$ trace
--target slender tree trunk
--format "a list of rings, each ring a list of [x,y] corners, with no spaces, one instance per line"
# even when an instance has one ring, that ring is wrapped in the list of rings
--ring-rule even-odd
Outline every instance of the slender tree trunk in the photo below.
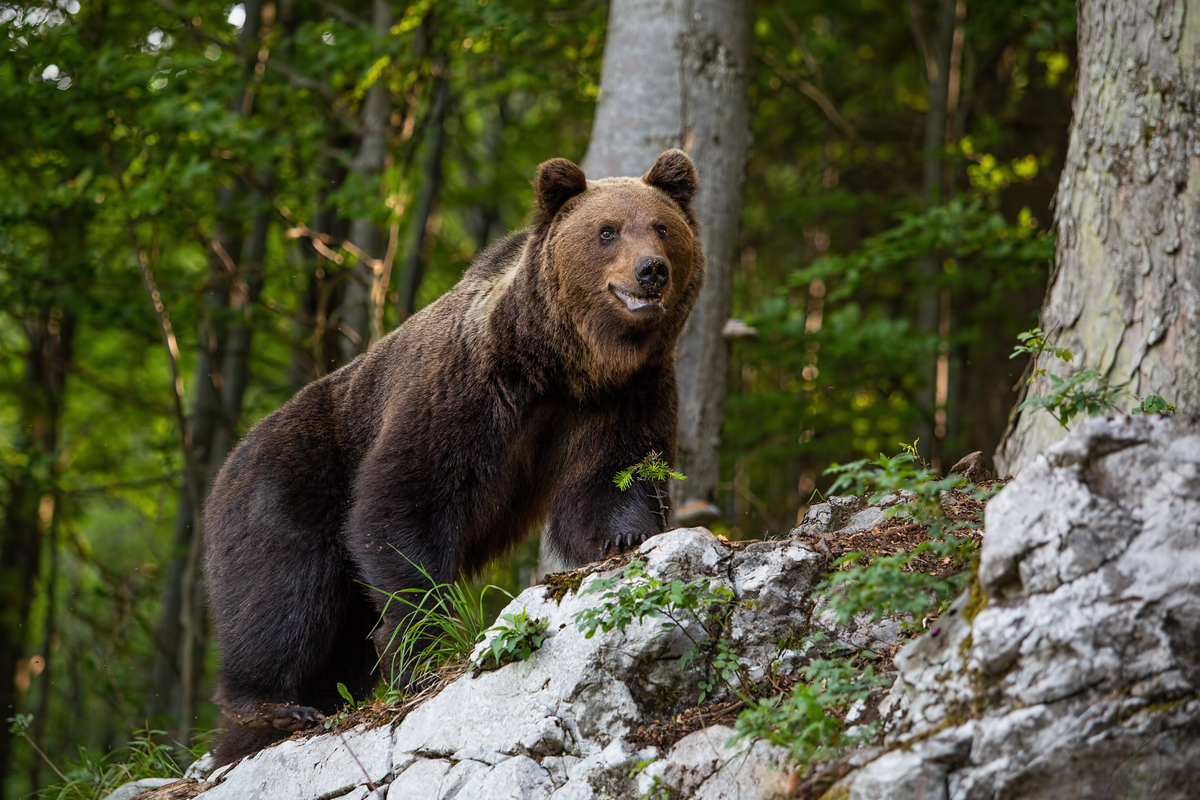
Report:
[[[931,38],[924,35],[919,1],[910,0],[911,21],[926,62],[929,108],[926,115],[922,190],[924,206],[928,209],[940,204],[944,196],[944,148],[946,132],[952,48],[956,21],[956,0],[938,0],[936,25]],[[916,397],[920,415],[916,435],[922,456],[935,462],[941,454],[940,440],[935,435],[936,396],[938,357],[936,351],[926,359],[921,369],[922,385]],[[919,270],[922,283],[919,289],[917,315],[917,331],[925,337],[939,334],[940,292],[933,282],[938,270],[937,253],[928,253],[919,260]]]
[[[707,263],[707,281],[679,345],[680,418],[676,467],[688,477],[679,500],[712,502],[719,477],[719,444],[725,409],[728,346],[721,333],[731,309],[733,267],[737,258],[743,182],[750,141],[749,94],[752,7],[743,0],[612,0],[599,98],[589,148],[582,166],[588,178],[643,174],[662,151],[677,146],[690,154],[696,163],[702,187],[696,202]]]
[[[364,184],[376,184],[384,172],[388,129],[393,107],[391,95],[385,79],[381,76],[368,90],[360,114],[362,134],[359,150],[350,165],[350,172],[362,179]],[[355,265],[345,287],[343,301],[343,322],[351,333],[342,338],[343,360],[348,361],[366,350],[369,344],[374,310],[371,291],[376,275],[371,265],[361,262]],[[378,224],[365,214],[351,222],[349,239],[373,258],[383,258],[383,241]],[[391,3],[387,0],[372,0],[372,24],[376,35],[381,38],[386,35],[391,25]]]
[[[423,253],[430,219],[440,193],[445,139],[445,120],[450,104],[449,80],[446,73],[447,59],[442,52],[435,58],[433,66],[433,86],[422,172],[422,183],[412,211],[405,249],[405,258],[399,273],[397,306],[398,318],[401,322],[415,312],[416,296],[423,273],[424,257]]]
[[[173,555],[166,569],[147,707],[149,717],[170,718],[175,739],[187,743],[203,670],[206,616],[198,573],[202,532],[195,527],[212,472],[219,467],[225,453],[215,454],[214,440],[219,430],[235,428],[240,414],[240,392],[236,409],[225,407],[223,395],[230,395],[224,384],[227,374],[238,370],[237,364],[226,364],[230,332],[227,321],[232,301],[239,309],[253,279],[236,273],[246,251],[259,251],[258,262],[265,247],[266,217],[260,212],[254,222],[252,241],[245,243],[238,187],[228,184],[217,191],[218,220],[214,228],[209,275],[203,295],[193,387],[194,399],[190,420],[192,463],[199,473],[197,498],[187,480],[181,486],[173,535]],[[257,48],[251,46],[261,32],[264,0],[248,0],[240,40],[252,51],[243,64],[242,81],[248,87],[257,59]],[[249,114],[253,99],[247,87],[234,101],[234,113]]]
[[[468,157],[463,162],[475,196],[481,198],[468,211],[465,221],[477,252],[482,251],[492,239],[494,230],[503,223],[494,186],[496,178],[496,165],[503,139],[503,134],[508,122],[508,97],[502,97],[497,104],[493,121],[482,138],[482,156],[477,160]]]
[[[1072,349],[1076,358],[1069,364],[1045,359],[1038,364],[1062,376],[1086,368],[1095,369],[1114,384],[1126,383],[1137,399],[1156,393],[1188,412],[1200,409],[1200,118],[1200,0],[1083,0],[1080,5],[1077,91],[1067,159],[1057,193],[1058,254],[1042,312],[1042,325],[1057,346]],[[1065,433],[1045,411],[1015,412],[995,458],[999,474],[1018,473],[1043,449]],[[1025,385],[1021,398],[1034,389]]]
[[[43,533],[46,540],[45,547],[49,560],[45,585],[46,609],[42,635],[42,653],[44,665],[38,680],[40,688],[39,706],[34,726],[33,738],[42,752],[50,752],[48,740],[53,680],[56,667],[56,656],[52,651],[56,634],[57,592],[59,561],[57,533],[61,495],[56,485],[50,495],[44,496],[41,510],[47,512],[40,515],[39,523],[44,527]],[[36,789],[41,786],[40,778],[43,766],[42,758],[31,759],[30,787]],[[45,497],[49,497],[49,504],[46,503]]]
[[[20,710],[15,683],[18,661],[24,657],[29,637],[29,617],[46,541],[56,511],[55,498],[56,464],[63,393],[77,321],[73,313],[50,302],[29,311],[23,325],[29,346],[25,371],[18,395],[19,429],[15,449],[24,456],[24,465],[16,465],[8,474],[9,491],[3,511],[3,525],[0,531],[0,714],[6,721]],[[51,236],[47,262],[58,268],[82,257],[84,234],[82,222],[55,219],[47,226]],[[4,797],[13,742],[7,723],[0,725],[0,800]]]

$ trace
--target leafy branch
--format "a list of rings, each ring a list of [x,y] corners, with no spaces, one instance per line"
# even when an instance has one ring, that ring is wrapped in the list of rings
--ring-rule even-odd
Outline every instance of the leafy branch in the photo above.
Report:
[[[668,523],[668,496],[664,491],[665,482],[669,479],[681,481],[686,480],[686,476],[674,471],[657,451],[652,451],[637,463],[617,473],[613,478],[613,482],[621,492],[627,491],[636,479],[647,482],[653,490],[653,495],[658,505],[657,514],[660,516],[664,530]]]

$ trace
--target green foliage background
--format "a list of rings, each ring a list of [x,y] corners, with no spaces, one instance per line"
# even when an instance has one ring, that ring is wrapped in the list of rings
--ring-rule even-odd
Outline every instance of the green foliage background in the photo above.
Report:
[[[216,227],[241,225],[269,211],[261,297],[243,316],[254,328],[241,431],[278,406],[322,368],[307,304],[317,268],[329,283],[351,265],[316,260],[302,238],[288,234],[299,223],[368,217],[384,228],[408,225],[419,189],[434,59],[420,53],[443,54],[451,89],[441,190],[429,225],[418,307],[451,288],[481,246],[527,221],[533,171],[545,158],[584,156],[599,79],[608,9],[604,3],[560,0],[458,0],[437,3],[432,40],[420,45],[432,4],[395,5],[393,28],[382,38],[348,19],[370,19],[368,2],[325,3],[291,0],[269,3],[257,56],[238,45],[229,3],[206,0],[34,0],[0,3],[0,280],[0,502],[42,525],[44,538],[29,616],[25,649],[16,674],[17,710],[35,713],[34,735],[53,760],[121,746],[133,731],[172,722],[145,718],[148,673],[184,467],[166,350],[135,254],[145,253],[178,341],[186,398],[205,325],[230,322],[231,310],[206,306]],[[754,144],[746,183],[741,256],[735,276],[734,313],[758,327],[758,339],[733,342],[720,497],[726,532],[738,537],[782,533],[796,522],[826,465],[894,450],[918,424],[921,365],[944,352],[950,381],[942,458],[994,447],[1005,425],[1022,364],[1007,359],[1015,333],[1035,325],[1053,247],[1049,204],[1065,151],[1074,73],[1074,6],[1066,0],[1005,0],[963,3],[959,100],[942,160],[951,192],[930,207],[920,196],[923,127],[928,105],[924,58],[910,30],[907,7],[878,0],[783,0],[756,3],[752,95]],[[404,117],[389,133],[389,164],[378,183],[341,179],[355,152],[359,109],[373,81],[385,81]],[[37,331],[70,339],[54,437],[45,437],[46,399],[35,391]],[[936,257],[934,287],[950,310],[948,336],[917,335],[914,325],[920,256]],[[28,746],[16,740],[4,783],[10,796],[22,796],[49,774]],[[528,582],[537,547],[532,543],[481,578],[513,590]],[[217,724],[215,708],[205,703],[194,725],[204,731]],[[815,98],[824,97],[846,124],[838,124]],[[399,322],[389,301],[385,329]]]

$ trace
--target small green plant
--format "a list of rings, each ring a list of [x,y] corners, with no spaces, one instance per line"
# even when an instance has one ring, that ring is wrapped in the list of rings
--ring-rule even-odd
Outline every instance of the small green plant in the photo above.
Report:
[[[1174,404],[1168,402],[1160,396],[1156,395],[1149,395],[1136,407],[1130,412],[1133,414],[1173,414],[1177,411]]]
[[[502,623],[492,627],[484,635],[492,634],[486,649],[481,652],[474,664],[476,671],[495,670],[511,662],[527,660],[533,652],[541,647],[546,637],[546,623],[545,619],[529,618],[526,608],[517,613],[504,614],[501,618]]]
[[[671,479],[682,481],[687,477],[672,470],[669,464],[663,460],[657,451],[652,451],[639,462],[617,473],[613,478],[613,482],[621,492],[627,491],[636,479],[647,482],[651,487],[658,506],[657,512],[661,519],[664,529],[667,524],[668,508],[667,504],[668,494],[664,491],[666,480]]]
[[[838,559],[834,566],[856,565],[851,568],[832,572],[818,586],[819,594],[829,599],[829,604],[844,624],[868,608],[877,620],[887,613],[911,616],[915,620],[949,603],[966,582],[965,572],[941,578],[909,567],[921,556],[965,568],[977,549],[974,539],[959,534],[980,527],[976,522],[951,520],[946,517],[942,501],[945,495],[965,486],[967,479],[959,474],[941,478],[920,459],[914,444],[901,443],[901,453],[832,466],[825,473],[838,475],[829,493],[872,494],[871,502],[878,502],[883,496],[904,491],[911,495],[910,503],[894,505],[885,511],[885,518],[906,512],[915,523],[925,528],[928,540],[910,552],[873,558],[862,552],[849,553]],[[987,499],[988,491],[975,490],[978,499]]]
[[[354,711],[357,710],[366,703],[357,701],[344,683],[338,682],[336,688],[340,696],[346,700],[346,705],[334,714],[327,717],[324,722],[324,729],[329,730],[340,726],[346,722]]]
[[[430,588],[412,588],[393,593],[380,591],[388,597],[384,612],[395,603],[407,609],[402,621],[393,632],[387,644],[387,652],[391,653],[390,674],[383,700],[393,704],[401,698],[407,686],[422,686],[422,678],[432,674],[453,661],[466,661],[488,627],[485,598],[489,590],[498,591],[511,600],[512,594],[494,585],[483,586],[477,594],[461,579],[451,584],[435,582],[422,566],[414,564]]]
[[[815,760],[840,756],[846,750],[872,740],[875,734],[874,725],[861,726],[849,734],[840,718],[855,702],[865,699],[876,689],[890,684],[888,679],[875,675],[872,666],[861,670],[854,667],[851,659],[832,660],[816,659],[801,671],[806,682],[797,684],[788,695],[772,697],[753,701],[739,716],[735,724],[735,732],[728,742],[729,747],[744,739],[762,739],[787,750],[790,760],[803,768]]]
[[[708,669],[701,683],[700,704],[712,694],[719,680],[727,684],[736,692],[741,689],[730,680],[738,671],[736,657],[723,634],[725,625],[734,607],[733,591],[706,578],[699,578],[686,583],[677,580],[666,583],[646,573],[646,562],[634,560],[616,577],[592,581],[583,593],[601,593],[599,606],[580,611],[574,618],[577,627],[589,640],[598,629],[607,632],[615,628],[622,631],[629,625],[650,618],[666,618],[665,630],[680,629],[693,645],[677,661],[682,668],[700,660]],[[702,633],[693,634],[693,623]]]

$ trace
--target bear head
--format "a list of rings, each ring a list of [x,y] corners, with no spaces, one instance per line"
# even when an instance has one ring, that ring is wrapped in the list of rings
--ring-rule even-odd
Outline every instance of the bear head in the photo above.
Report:
[[[558,297],[550,307],[567,311],[568,322],[583,342],[592,363],[588,373],[598,376],[597,370],[617,379],[644,363],[651,353],[665,353],[673,357],[674,345],[702,285],[704,269],[698,225],[691,203],[700,186],[692,160],[679,149],[664,152],[641,178],[611,178],[589,182],[580,167],[565,159],[553,159],[540,165],[535,182],[536,205],[535,234],[542,246],[542,279]]]

